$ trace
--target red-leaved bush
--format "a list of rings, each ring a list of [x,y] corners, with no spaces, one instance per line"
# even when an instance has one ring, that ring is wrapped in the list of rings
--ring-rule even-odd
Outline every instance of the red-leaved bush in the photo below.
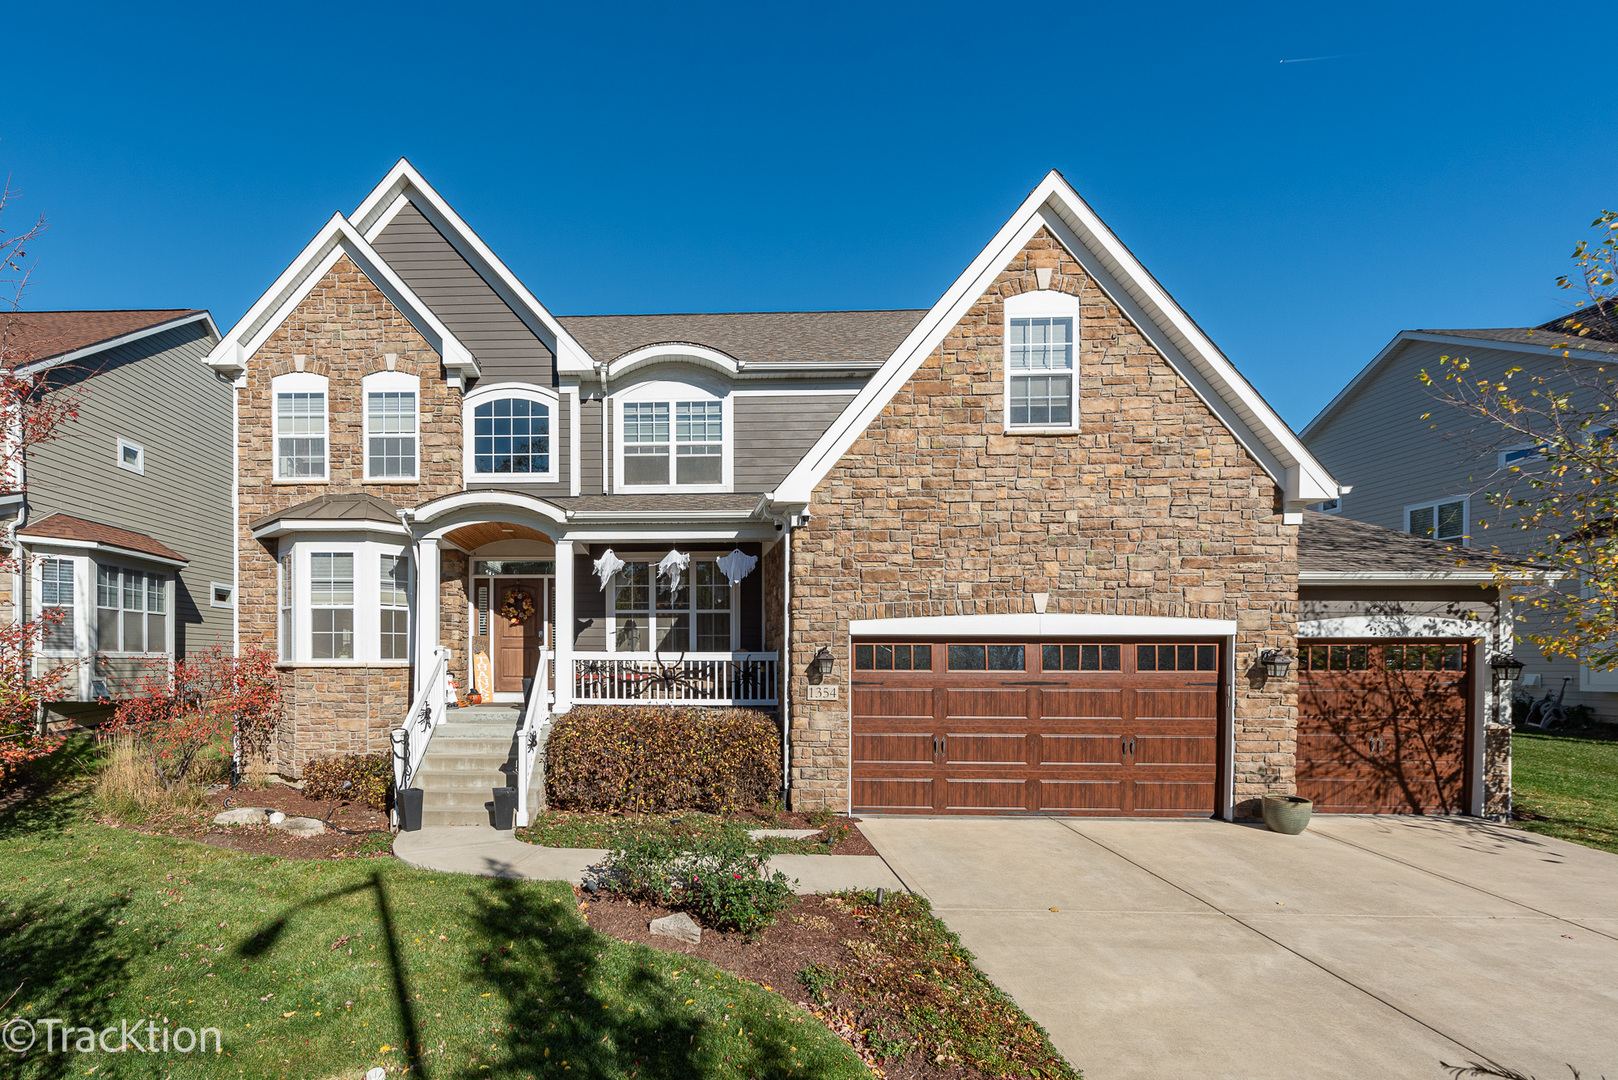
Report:
[[[780,736],[777,722],[770,714],[748,709],[637,705],[578,705],[555,722],[547,746],[547,796],[553,809],[652,812],[690,810],[716,813],[754,807],[776,796],[780,789]]]

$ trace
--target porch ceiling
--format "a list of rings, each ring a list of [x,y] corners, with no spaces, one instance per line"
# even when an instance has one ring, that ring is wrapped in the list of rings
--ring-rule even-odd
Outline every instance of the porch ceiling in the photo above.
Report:
[[[518,540],[531,540],[549,544],[553,542],[551,537],[535,529],[519,524],[494,521],[466,525],[444,534],[444,539],[457,547],[469,552],[485,545],[501,541]]]

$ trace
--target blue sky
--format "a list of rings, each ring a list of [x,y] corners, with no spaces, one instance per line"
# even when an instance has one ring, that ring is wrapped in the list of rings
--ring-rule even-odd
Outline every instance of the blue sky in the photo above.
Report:
[[[1300,427],[1400,328],[1527,325],[1568,306],[1553,281],[1598,210],[1617,206],[1615,110],[1598,51],[1579,47],[1579,28],[1605,25],[1611,10],[1591,4],[1125,5],[1116,4],[596,5],[427,6],[381,5],[30,6],[8,14],[7,39],[24,45],[0,108],[0,168],[24,194],[7,225],[41,209],[49,216],[31,308],[207,306],[224,328],[237,318],[335,209],[348,213],[399,156],[407,156],[556,313],[930,306],[1048,169],[1058,167],[1294,427]]]

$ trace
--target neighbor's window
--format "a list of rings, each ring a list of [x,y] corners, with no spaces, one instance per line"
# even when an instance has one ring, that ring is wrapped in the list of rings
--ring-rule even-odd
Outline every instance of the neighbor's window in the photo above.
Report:
[[[145,460],[143,447],[119,437],[116,441],[117,449],[117,465],[121,468],[139,474],[144,474]]]
[[[41,648],[48,651],[71,652],[75,646],[74,561],[70,559],[46,558],[41,561],[41,579],[40,604],[42,615],[53,617],[44,630],[41,641]]]
[[[1416,536],[1446,540],[1466,540],[1466,498],[1446,500],[1407,508],[1407,532]]]
[[[317,553],[310,554],[310,610],[311,658],[316,659],[354,659],[354,553]]]
[[[277,392],[276,397],[276,478],[282,480],[323,480],[326,476],[326,394],[322,391]]]
[[[712,560],[693,560],[677,590],[656,579],[656,564],[648,562],[629,562],[615,575],[613,588],[614,644],[617,651],[730,651],[735,647],[733,587]],[[694,644],[691,627],[696,626]]]
[[[1073,422],[1073,319],[1069,317],[1010,318],[1007,363],[1009,374],[1008,397],[1008,422],[1011,427],[1070,427]]]
[[[166,579],[165,575],[110,566],[97,566],[97,613],[98,649],[110,652],[164,652],[167,648]]]
[[[550,408],[543,402],[512,396],[479,403],[473,410],[473,456],[475,474],[512,475],[547,474],[551,473]]]
[[[384,660],[406,660],[409,654],[409,614],[408,605],[409,565],[407,556],[383,554],[380,558],[380,658]]]
[[[417,445],[418,423],[417,396],[414,391],[385,390],[367,393],[367,478],[374,480],[414,480],[417,474]]]

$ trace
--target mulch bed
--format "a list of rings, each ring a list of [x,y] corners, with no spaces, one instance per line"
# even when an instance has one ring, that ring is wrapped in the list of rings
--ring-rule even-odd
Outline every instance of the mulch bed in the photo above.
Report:
[[[141,831],[188,837],[208,845],[241,852],[299,859],[336,859],[377,856],[391,854],[391,833],[387,814],[353,801],[339,801],[333,810],[329,801],[308,799],[298,788],[274,782],[262,789],[217,790],[206,795],[210,809],[191,820],[141,826]],[[309,817],[324,821],[330,808],[331,818],[327,833],[304,839],[266,825],[216,826],[211,820],[218,811],[240,807],[260,807],[281,811],[289,817]],[[337,828],[355,830],[358,835],[336,832]]]

